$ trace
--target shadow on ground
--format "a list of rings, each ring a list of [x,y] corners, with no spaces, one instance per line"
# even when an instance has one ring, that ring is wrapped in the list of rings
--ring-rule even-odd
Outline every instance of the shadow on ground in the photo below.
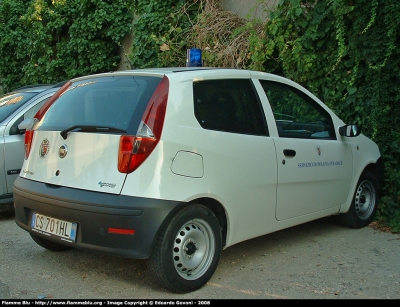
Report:
[[[8,204],[0,204],[0,220],[9,219],[14,218],[15,216],[14,208],[12,203]]]

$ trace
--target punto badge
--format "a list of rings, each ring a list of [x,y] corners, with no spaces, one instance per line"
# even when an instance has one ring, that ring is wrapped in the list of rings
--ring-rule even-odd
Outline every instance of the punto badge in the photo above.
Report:
[[[39,152],[39,156],[43,158],[44,157],[48,154],[49,148],[49,143],[48,139],[44,139],[41,144],[40,147]]]

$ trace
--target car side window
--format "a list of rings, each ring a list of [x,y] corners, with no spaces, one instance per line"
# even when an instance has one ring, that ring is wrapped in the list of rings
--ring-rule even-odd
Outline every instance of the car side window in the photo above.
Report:
[[[195,116],[201,126],[205,129],[244,134],[259,135],[269,135],[265,123],[265,117],[262,109],[261,104],[250,79],[223,79],[221,80],[209,80],[193,82],[194,110]]]
[[[277,82],[264,80],[259,80],[268,98],[271,107],[274,114],[276,123],[278,130],[279,137],[289,138],[324,139],[336,139],[331,118],[329,114],[313,99],[301,91],[288,85]]]

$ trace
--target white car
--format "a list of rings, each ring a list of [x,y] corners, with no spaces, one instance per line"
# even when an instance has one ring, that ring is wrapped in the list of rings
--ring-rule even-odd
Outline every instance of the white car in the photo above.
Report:
[[[35,114],[47,100],[50,96],[56,92],[60,87],[59,85],[50,84],[46,85],[26,86],[0,96],[0,207],[10,204],[12,205],[13,197],[12,191],[14,182],[20,173],[24,158],[24,130],[18,129],[18,124],[27,118],[32,118]]]
[[[21,124],[29,128],[25,135],[26,157],[19,177],[14,185],[16,223],[30,234],[34,241],[46,249],[57,251],[73,248],[137,259],[148,259],[149,271],[161,286],[173,292],[182,293],[193,291],[205,285],[215,272],[222,250],[240,242],[323,217],[334,215],[346,226],[357,228],[366,226],[374,219],[383,179],[383,164],[378,145],[361,133],[357,125],[347,125],[314,95],[296,83],[282,77],[262,72],[234,69],[195,67],[128,70],[87,76],[74,79],[57,92],[37,113],[34,120],[27,120]]]

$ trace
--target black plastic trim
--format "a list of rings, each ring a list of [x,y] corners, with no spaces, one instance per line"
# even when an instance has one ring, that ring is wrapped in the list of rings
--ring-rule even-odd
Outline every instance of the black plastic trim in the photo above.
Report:
[[[8,170],[7,172],[7,175],[12,175],[19,174],[21,171],[21,169],[16,169],[12,170]]]

